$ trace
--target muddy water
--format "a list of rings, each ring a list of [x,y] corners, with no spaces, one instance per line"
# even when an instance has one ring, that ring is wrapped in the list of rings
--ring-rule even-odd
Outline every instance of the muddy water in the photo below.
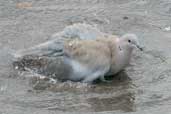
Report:
[[[73,114],[82,112],[83,113],[89,113],[93,112],[100,113],[115,113],[119,114],[125,112],[139,114],[149,113],[152,114],[171,113],[171,52],[170,53],[171,46],[171,1],[169,0],[92,0],[61,0],[54,0],[50,1],[46,0],[37,1],[29,0],[24,2],[17,0],[5,0],[0,2],[0,82],[0,113],[5,114],[22,114],[39,113],[43,114],[64,113],[72,112]],[[57,34],[65,28],[74,23],[86,23],[96,26],[100,31],[111,34],[121,35],[125,33],[134,33],[138,35],[141,42],[145,46],[145,51],[142,53],[135,51],[131,64],[126,70],[114,78],[111,83],[101,83],[94,85],[90,85],[78,83],[68,82],[63,83],[48,79],[41,78],[32,72],[19,72],[13,71],[12,65],[13,58],[11,54],[18,50],[27,48],[51,39],[52,34],[57,33]]]

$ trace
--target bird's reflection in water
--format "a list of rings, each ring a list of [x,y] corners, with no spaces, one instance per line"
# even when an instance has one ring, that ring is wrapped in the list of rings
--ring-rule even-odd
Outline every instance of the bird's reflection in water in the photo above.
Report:
[[[134,98],[132,93],[130,92],[126,93],[124,93],[120,95],[116,96],[112,96],[105,98],[99,98],[97,97],[93,98],[89,98],[87,101],[91,104],[91,108],[96,112],[107,111],[118,110],[126,112],[131,112],[135,110],[134,103]]]
[[[90,104],[93,111],[98,112],[104,111],[119,110],[125,112],[130,112],[135,111],[135,106],[134,104],[135,96],[134,92],[132,88],[133,86],[132,81],[129,77],[127,73],[124,71],[121,72],[114,76],[107,77],[109,80],[109,77],[111,81],[111,79],[113,80],[109,83],[101,83],[97,84],[97,87],[92,90],[92,94],[94,92],[100,94],[94,97],[93,96],[87,99],[87,102]]]

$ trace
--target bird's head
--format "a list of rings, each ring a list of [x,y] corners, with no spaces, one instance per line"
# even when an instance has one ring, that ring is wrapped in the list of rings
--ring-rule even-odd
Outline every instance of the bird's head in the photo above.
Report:
[[[121,39],[124,43],[125,44],[131,48],[134,48],[135,47],[142,51],[143,51],[142,45],[141,47],[140,44],[136,35],[134,34],[126,34],[122,36]]]

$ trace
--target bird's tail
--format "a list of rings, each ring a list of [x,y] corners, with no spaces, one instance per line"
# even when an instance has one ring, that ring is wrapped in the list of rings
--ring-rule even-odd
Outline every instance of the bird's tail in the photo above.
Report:
[[[53,57],[62,55],[63,51],[63,41],[59,40],[58,41],[52,40],[54,41],[49,41],[33,47],[23,50],[20,50],[15,53],[14,52],[14,57],[17,58],[21,58],[27,56],[31,56],[29,55],[34,56],[44,57],[43,56],[49,57]]]
[[[59,40],[58,41],[54,40],[52,40],[41,44],[24,50],[20,50],[14,53],[13,54],[14,59],[13,63],[13,67],[16,69],[21,70],[25,70],[27,68],[35,69],[39,69],[44,66],[45,66],[48,61],[56,57],[59,57],[63,55],[63,41]]]

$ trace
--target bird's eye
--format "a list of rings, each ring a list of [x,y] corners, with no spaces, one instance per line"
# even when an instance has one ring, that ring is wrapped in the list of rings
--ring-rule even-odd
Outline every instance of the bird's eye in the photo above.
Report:
[[[128,40],[129,44],[131,41],[132,40]]]

